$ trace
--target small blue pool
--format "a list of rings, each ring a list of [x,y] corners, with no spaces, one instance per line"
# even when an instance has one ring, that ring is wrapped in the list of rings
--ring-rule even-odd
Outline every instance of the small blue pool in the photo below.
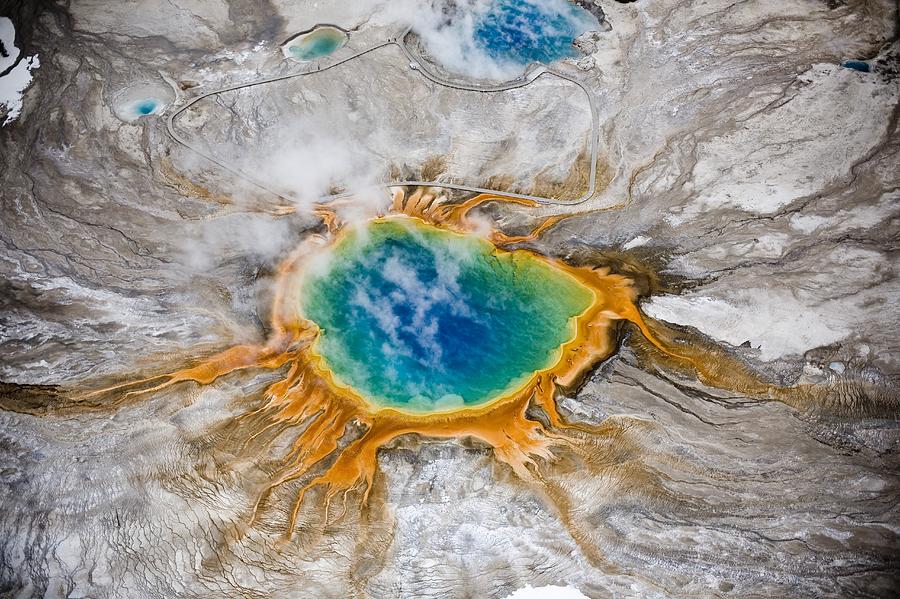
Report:
[[[346,33],[340,29],[322,24],[309,32],[298,36],[290,40],[284,45],[285,55],[299,61],[308,61],[327,56],[343,46],[347,41],[348,37]]]
[[[578,51],[573,45],[573,40],[584,32],[598,28],[599,24],[595,17],[587,11],[565,0],[494,0],[483,14],[476,16],[474,35],[476,44],[495,60],[514,63],[524,66],[532,62],[550,63],[564,58],[578,56]]]
[[[867,73],[870,72],[871,68],[868,62],[857,60],[848,60],[842,63],[843,67],[858,71]]]
[[[138,99],[134,100],[124,108],[125,116],[126,120],[132,121],[144,117],[159,114],[166,108],[169,102],[156,97],[147,97],[149,98]]]
[[[136,106],[136,111],[139,115],[144,116],[149,115],[153,113],[157,110],[158,104],[157,100],[149,99],[141,102]]]
[[[111,107],[118,118],[124,122],[131,123],[163,114],[176,99],[176,94],[170,85],[160,80],[146,80],[144,81],[136,81],[114,93],[111,98]]]

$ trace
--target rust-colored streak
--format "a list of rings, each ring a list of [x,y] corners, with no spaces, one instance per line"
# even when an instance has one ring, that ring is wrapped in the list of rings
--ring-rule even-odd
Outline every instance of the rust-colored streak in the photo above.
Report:
[[[435,438],[473,438],[492,448],[495,457],[510,468],[519,478],[539,483],[538,461],[552,459],[554,447],[574,444],[568,431],[594,435],[602,427],[567,424],[556,405],[557,390],[576,387],[590,369],[615,351],[617,323],[631,322],[650,345],[677,366],[689,368],[708,384],[776,398],[775,388],[723,356],[714,360],[700,350],[678,342],[673,333],[662,324],[643,318],[636,304],[637,294],[629,279],[601,268],[577,267],[537,254],[533,255],[554,268],[567,272],[593,293],[594,301],[576,320],[574,337],[562,347],[556,364],[537,372],[520,388],[485,405],[453,411],[423,414],[376,406],[349,388],[337,385],[330,370],[312,348],[319,329],[301,316],[299,299],[304,257],[331,244],[345,225],[336,209],[320,206],[316,210],[329,229],[330,237],[311,237],[279,266],[271,314],[272,336],[266,344],[236,346],[188,368],[140,382],[162,381],[141,393],[158,390],[187,380],[206,385],[226,374],[250,367],[274,368],[290,365],[283,378],[266,388],[263,407],[253,413],[258,430],[250,435],[249,442],[268,429],[283,426],[304,426],[284,460],[283,469],[260,494],[253,511],[253,518],[275,487],[303,478],[288,524],[288,532],[292,531],[308,489],[323,487],[326,509],[338,494],[345,503],[349,492],[359,490],[365,503],[377,474],[377,450],[404,434]],[[432,225],[464,233],[475,233],[482,225],[468,217],[472,209],[488,201],[505,201],[532,207],[535,203],[486,193],[456,205],[448,204],[431,189],[418,189],[408,196],[399,188],[394,191],[389,213],[418,218]],[[545,220],[527,236],[511,237],[494,230],[486,233],[497,245],[532,239],[563,218],[557,216]],[[329,467],[323,469],[321,463],[337,449],[352,422],[366,430],[342,449]],[[545,413],[549,426],[525,416],[532,403]]]

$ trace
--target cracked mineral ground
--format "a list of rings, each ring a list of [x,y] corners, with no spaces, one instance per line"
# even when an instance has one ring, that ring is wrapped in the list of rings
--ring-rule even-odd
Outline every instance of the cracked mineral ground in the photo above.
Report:
[[[900,247],[900,10],[890,0],[317,0],[0,0],[0,597],[122,598],[212,597],[567,599],[637,597],[896,597],[900,591]]]

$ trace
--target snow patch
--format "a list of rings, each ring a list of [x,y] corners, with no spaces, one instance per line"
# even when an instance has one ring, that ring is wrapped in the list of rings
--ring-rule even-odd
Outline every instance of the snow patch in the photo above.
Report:
[[[882,196],[876,204],[855,206],[852,210],[842,210],[833,215],[828,217],[816,214],[805,214],[797,213],[791,217],[789,222],[792,229],[808,234],[813,232],[823,227],[829,227],[833,232],[844,231],[859,228],[868,228],[873,227],[892,217],[896,209],[900,194],[890,193]]]
[[[569,586],[553,586],[533,587],[527,585],[507,597],[507,599],[589,599],[576,588]]]
[[[623,245],[623,250],[628,250],[645,245],[652,239],[645,236],[638,236]]]
[[[833,65],[817,64],[800,76],[790,98],[777,109],[761,111],[738,129],[702,142],[698,147],[693,186],[699,192],[691,204],[673,209],[666,219],[675,226],[689,223],[700,213],[726,208],[734,208],[748,213],[772,214],[799,198],[814,195],[836,181],[846,180],[852,166],[884,136],[890,113],[897,100],[897,87],[877,85],[876,78],[863,78],[853,71]],[[815,224],[801,222],[799,226]]]
[[[6,118],[0,126],[4,126],[14,121],[20,115],[23,104],[23,95],[33,79],[31,72],[40,66],[38,54],[24,59],[9,73],[0,79],[0,104],[5,105],[8,111]]]
[[[0,78],[0,104],[5,106],[7,110],[6,118],[0,125],[4,126],[12,122],[20,115],[23,103],[22,99],[25,91],[31,83],[33,77],[31,72],[40,66],[38,54],[22,59],[10,72]],[[21,52],[14,44],[15,38],[15,29],[11,20],[6,17],[0,17],[0,38],[8,56],[0,56],[0,73],[14,65]]]
[[[811,349],[839,341],[848,336],[852,331],[830,310],[819,311],[802,303],[787,289],[757,289],[736,290],[728,300],[699,295],[674,296],[670,295],[655,297],[641,307],[648,315],[661,320],[693,327],[715,339],[737,346],[747,341],[760,351],[760,359],[770,361],[786,356],[802,354]]]
[[[0,17],[0,40],[6,52],[6,56],[0,55],[0,73],[4,72],[14,64],[21,51],[15,45],[15,30],[14,25],[9,17]]]
[[[789,223],[792,228],[803,233],[808,234],[829,223],[829,219],[819,215],[797,213],[791,217]]]

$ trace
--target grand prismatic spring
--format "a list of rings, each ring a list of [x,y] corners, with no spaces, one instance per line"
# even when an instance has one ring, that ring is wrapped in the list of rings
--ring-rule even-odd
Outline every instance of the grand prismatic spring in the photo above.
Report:
[[[290,537],[306,488],[326,485],[326,500],[359,488],[366,502],[377,467],[377,450],[396,437],[410,433],[438,437],[472,436],[485,442],[521,477],[532,478],[527,466],[537,457],[551,458],[550,446],[564,438],[524,415],[531,399],[543,408],[552,426],[565,427],[554,405],[557,386],[574,386],[591,366],[614,351],[616,320],[631,320],[652,339],[634,304],[635,293],[626,278],[591,268],[575,268],[524,250],[504,251],[491,245],[527,240],[558,220],[551,217],[527,236],[511,237],[495,231],[487,239],[475,234],[480,225],[470,222],[468,212],[485,201],[503,201],[502,196],[478,196],[460,205],[448,204],[422,188],[407,199],[402,191],[395,192],[388,218],[380,218],[361,228],[345,229],[336,212],[319,207],[335,239],[321,247],[322,237],[309,238],[281,267],[272,320],[273,337],[263,346],[237,346],[184,370],[91,392],[79,401],[164,379],[148,389],[127,391],[126,396],[156,391],[187,380],[206,384],[227,373],[246,368],[290,366],[287,376],[265,390],[266,404],[252,414],[260,429],[249,433],[250,440],[283,424],[308,425],[294,443],[282,476],[260,496],[260,502],[273,487],[301,477],[334,451],[351,421],[367,424],[369,430],[339,454],[336,463],[302,489],[286,530]]]
[[[498,254],[490,243],[478,237],[456,235],[406,219],[377,222],[362,231],[350,232],[335,250],[335,265],[303,283],[302,313],[321,328],[316,350],[341,382],[363,393],[367,399],[380,406],[425,413],[486,404],[524,384],[536,372],[552,366],[559,358],[559,348],[575,336],[575,319],[592,304],[590,290],[526,252]]]
[[[496,457],[524,480],[535,480],[535,459],[553,460],[555,444],[584,449],[583,438],[565,436],[567,428],[605,437],[622,432],[616,423],[568,424],[555,406],[558,390],[575,388],[589,369],[616,350],[618,322],[629,321],[657,355],[650,359],[668,367],[687,369],[709,384],[740,391],[760,400],[776,400],[800,406],[814,401],[820,409],[843,411],[864,408],[840,405],[839,392],[831,388],[782,388],[764,381],[730,355],[705,346],[641,315],[635,304],[637,294],[629,278],[592,266],[576,267],[523,250],[507,251],[494,247],[533,239],[560,219],[549,217],[528,235],[511,237],[496,230],[481,238],[482,223],[469,219],[471,210],[486,202],[504,202],[503,196],[479,195],[457,206],[423,188],[408,197],[396,190],[388,214],[349,230],[336,211],[322,205],[317,209],[333,238],[311,237],[282,263],[272,313],[272,336],[264,346],[236,346],[183,370],[113,386],[79,396],[75,401],[91,403],[99,396],[124,393],[125,398],[161,390],[186,381],[207,384],[228,373],[249,368],[288,368],[287,375],[265,389],[263,406],[238,418],[244,443],[261,442],[289,426],[303,427],[288,453],[280,475],[259,494],[252,517],[274,488],[305,477],[284,531],[291,538],[307,489],[325,486],[325,521],[333,497],[340,495],[343,515],[349,492],[358,491],[364,507],[378,469],[378,450],[402,435],[479,439],[493,448]],[[344,448],[338,446],[351,424],[366,426],[365,432]],[[338,458],[322,473],[310,479],[312,471],[336,451]],[[532,403],[541,409],[549,427],[525,413]],[[869,408],[880,411],[893,409],[874,398]],[[153,383],[149,388],[127,389]]]
[[[459,0],[38,2],[0,3],[0,551],[0,597],[271,597],[324,598],[894,597],[900,587],[900,348],[896,315],[900,105],[897,3],[806,0],[791,3],[670,0]]]

